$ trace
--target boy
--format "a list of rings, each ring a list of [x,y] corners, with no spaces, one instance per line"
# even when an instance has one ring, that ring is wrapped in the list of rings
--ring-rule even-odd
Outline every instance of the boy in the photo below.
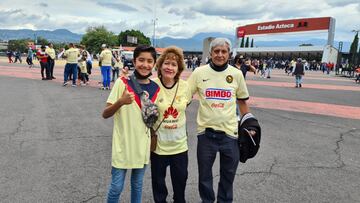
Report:
[[[108,194],[107,202],[119,202],[120,195],[123,189],[125,177],[127,169],[131,169],[131,203],[141,203],[143,177],[145,172],[146,166],[149,162],[150,152],[150,131],[143,122],[141,111],[141,104],[139,96],[134,91],[134,85],[130,79],[123,77],[116,81],[112,89],[108,98],[106,107],[103,113],[103,118],[108,118],[114,115],[113,141],[112,144],[112,176],[111,183]],[[154,82],[149,79],[156,60],[156,52],[153,47],[145,46],[138,46],[134,51],[134,63],[135,69],[134,74],[138,83],[148,96],[153,103],[156,99],[159,91],[159,86]]]

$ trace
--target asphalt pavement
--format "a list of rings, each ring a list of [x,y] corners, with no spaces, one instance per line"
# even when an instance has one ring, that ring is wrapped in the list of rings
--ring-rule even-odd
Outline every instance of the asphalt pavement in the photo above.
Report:
[[[53,81],[43,81],[35,77],[25,77],[23,73],[31,71],[20,65],[11,65],[1,62],[0,67],[0,96],[1,100],[0,111],[0,202],[105,202],[110,178],[111,163],[112,119],[105,120],[101,116],[109,91],[102,91],[95,87],[61,87],[61,77],[62,67],[57,67],[59,80]],[[239,165],[234,184],[234,202],[360,202],[360,119],[351,115],[360,111],[360,85],[355,84],[351,79],[337,77],[333,74],[328,76],[318,72],[307,72],[303,88],[295,88],[291,86],[276,86],[266,85],[272,82],[286,82],[293,85],[294,78],[286,75],[281,71],[274,71],[272,79],[266,79],[248,75],[250,97],[268,99],[273,98],[323,106],[331,105],[332,109],[327,109],[328,113],[309,112],[293,106],[294,111],[289,108],[275,108],[270,99],[268,105],[259,105],[250,98],[251,111],[260,121],[263,133],[260,150],[257,156],[244,164]],[[189,176],[186,188],[186,200],[191,203],[200,202],[197,186],[198,182],[196,151],[197,140],[195,131],[198,101],[194,100],[187,110],[187,120],[189,151]],[[143,202],[153,202],[152,197],[150,169],[149,166],[144,177]],[[130,202],[130,181],[128,175],[122,196],[122,202]],[[337,109],[344,106],[353,109],[348,118],[336,116]],[[215,192],[219,179],[219,160],[217,158],[213,168]],[[171,202],[171,181],[168,175],[167,182],[169,193],[168,201]],[[340,90],[327,89],[330,85],[340,87]],[[344,86],[355,88],[352,90],[341,90]],[[326,85],[319,88],[313,84]],[[10,68],[16,72],[8,74]],[[187,70],[185,75],[191,74]]]

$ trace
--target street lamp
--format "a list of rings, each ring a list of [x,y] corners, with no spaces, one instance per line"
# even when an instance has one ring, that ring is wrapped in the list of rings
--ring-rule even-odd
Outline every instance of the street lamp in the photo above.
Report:
[[[156,23],[158,19],[159,18],[155,18],[152,20],[153,24],[153,34],[152,43],[153,47],[156,47],[155,43],[155,39],[156,35],[155,37],[156,31]]]

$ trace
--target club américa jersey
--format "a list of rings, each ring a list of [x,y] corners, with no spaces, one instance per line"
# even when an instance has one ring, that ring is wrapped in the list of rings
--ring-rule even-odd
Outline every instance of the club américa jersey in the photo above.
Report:
[[[118,109],[114,115],[114,121],[112,145],[112,166],[116,168],[126,169],[137,168],[143,168],[145,164],[149,164],[150,148],[150,131],[146,126],[143,121],[141,113],[141,102],[139,97],[134,90],[134,86],[130,80],[123,77],[118,79],[117,79],[112,89],[108,98],[107,103],[114,104],[118,99],[122,97],[126,87],[127,91],[135,94],[135,99],[130,105],[124,105]],[[156,83],[150,80],[150,84],[139,84],[147,94],[150,100],[154,102],[156,101],[160,88]]]
[[[164,86],[159,78],[153,80],[159,85],[160,89],[156,104],[158,105],[160,115],[158,120],[154,126],[155,130],[159,125],[161,123],[161,125],[156,133],[158,136],[158,140],[156,149],[155,153],[159,155],[171,155],[178,154],[184,152],[188,150],[187,140],[186,123],[186,118],[185,113],[187,105],[190,103],[191,99],[190,92],[189,93],[187,82],[181,79],[172,87],[168,88]],[[171,106],[174,96],[175,98],[173,105]],[[177,86],[178,85],[178,90],[176,93]]]
[[[229,65],[224,71],[217,71],[213,69],[208,65],[204,65],[194,70],[188,80],[188,83],[191,95],[197,93],[199,97],[199,107],[197,117],[197,125],[198,123],[197,131],[199,135],[204,132],[206,128],[211,128],[215,130],[222,131],[231,136],[238,137],[237,128],[236,104],[237,100],[246,100],[249,98],[249,94],[246,85],[242,72],[234,67]]]

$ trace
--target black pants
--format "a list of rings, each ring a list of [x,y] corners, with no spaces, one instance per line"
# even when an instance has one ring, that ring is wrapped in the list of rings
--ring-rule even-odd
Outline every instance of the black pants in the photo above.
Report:
[[[81,81],[82,79],[83,83],[87,83],[85,82],[89,81],[88,74],[86,73],[81,73]]]
[[[173,155],[158,155],[152,152],[151,155],[151,174],[153,195],[155,203],[166,203],[166,198],[168,194],[168,190],[167,190],[165,181],[166,171],[167,166],[171,166],[170,167],[171,180],[174,193],[173,199],[175,203],[185,203],[185,189],[186,183],[188,176],[188,156],[187,151],[185,152]]]
[[[32,58],[28,57],[26,59],[27,64],[29,65],[33,65]]]
[[[41,74],[42,78],[45,78],[44,75],[44,70],[45,72],[47,80],[48,79],[52,78],[50,77],[50,73],[49,69],[48,64],[47,62],[42,62],[40,61],[41,70]]]
[[[54,77],[53,74],[54,67],[55,61],[49,57],[48,58],[48,62],[49,70],[50,78],[53,78]]]
[[[87,72],[90,76],[91,75],[92,65],[92,63],[88,61],[86,62]]]
[[[212,167],[216,157],[217,152],[221,153],[220,154],[220,180],[218,186],[217,203],[229,203],[233,201],[233,183],[239,161],[239,150],[236,138],[232,138],[224,133],[220,133],[206,130],[205,134],[199,135],[198,134],[197,155],[199,175],[199,191],[201,199],[203,203],[213,203],[215,200],[215,196],[213,188],[213,180]]]
[[[119,68],[117,67],[113,69],[112,70],[112,81],[115,81],[119,76]],[[116,74],[116,79],[115,77]]]

